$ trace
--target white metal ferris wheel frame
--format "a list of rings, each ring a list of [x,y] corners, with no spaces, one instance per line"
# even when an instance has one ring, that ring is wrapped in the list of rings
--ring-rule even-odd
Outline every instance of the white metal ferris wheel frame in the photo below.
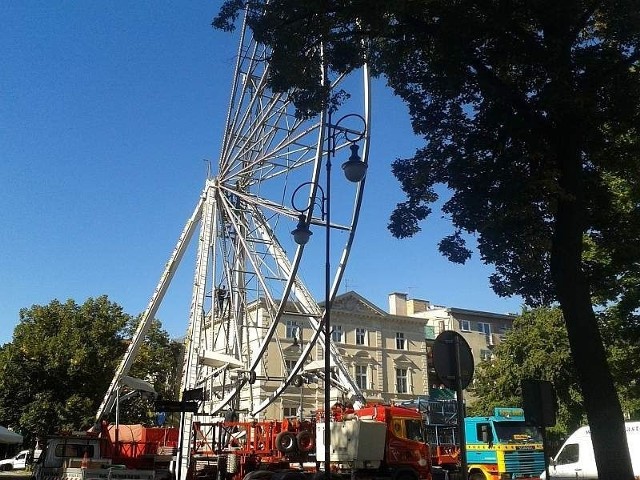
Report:
[[[323,339],[323,312],[297,274],[305,247],[298,245],[291,261],[270,222],[279,216],[295,221],[300,211],[281,202],[267,199],[259,190],[264,182],[287,176],[298,167],[309,167],[310,177],[303,178],[309,186],[306,215],[309,224],[323,225],[324,219],[314,215],[314,207],[318,205],[318,188],[323,159],[327,118],[326,110],[310,122],[296,118],[292,103],[286,94],[266,90],[268,75],[267,49],[248,38],[244,27],[238,55],[218,174],[214,179],[209,179],[203,193],[203,215],[187,344],[188,350],[182,378],[182,391],[202,385],[203,378],[219,377],[225,386],[230,383],[224,374],[227,370],[215,371],[201,365],[203,323],[208,316],[211,323],[216,316],[214,300],[207,309],[204,303],[207,297],[214,299],[212,285],[231,284],[229,312],[236,322],[235,327],[227,326],[225,331],[237,343],[242,334],[240,323],[245,321],[247,304],[262,299],[271,319],[270,325],[261,335],[259,347],[251,352],[244,352],[227,337],[225,354],[245,365],[244,372],[206,412],[213,416],[235,399],[244,385],[256,375],[256,371],[287,309],[294,307],[297,314],[306,318],[313,330],[313,336],[282,383],[265,399],[251,409],[251,415],[256,415],[283,392],[299,372],[318,339]],[[330,299],[335,297],[351,250],[361,205],[364,181],[355,188],[352,213],[345,224],[333,223],[329,227],[345,231],[347,236],[332,284]],[[369,74],[366,65],[363,70],[363,161],[367,161],[369,148],[370,114]],[[213,276],[220,275],[225,278],[222,282],[207,278],[204,272],[212,258],[214,263],[221,258],[214,244],[220,239],[232,243],[233,258],[223,268],[213,265]],[[338,383],[345,385],[353,396],[362,396],[333,344],[331,355],[338,372]],[[259,285],[253,291],[263,293],[248,299],[244,282],[231,274],[234,269],[236,276],[248,271],[255,275]],[[267,276],[272,279],[278,275],[283,286],[277,296],[266,283]],[[260,275],[265,257],[273,260],[269,275]],[[257,256],[255,245],[261,243],[268,250]],[[347,140],[336,145],[336,151],[345,148],[351,143]],[[340,86],[344,77],[331,81],[331,86]],[[210,346],[215,346],[215,339],[209,339]],[[249,354],[251,358],[240,358],[244,354]],[[238,369],[233,361],[231,367]]]
[[[284,315],[293,313],[307,320],[312,329],[312,335],[294,366],[271,393],[252,408],[251,415],[256,415],[282,394],[300,371],[318,340],[324,340],[323,311],[298,275],[305,247],[297,245],[292,259],[288,258],[286,246],[280,242],[273,223],[279,218],[293,220],[288,226],[294,225],[300,211],[286,204],[284,190],[279,201],[271,200],[259,190],[263,181],[292,177],[289,181],[302,181],[309,185],[305,214],[307,223],[326,227],[323,218],[313,212],[319,204],[319,189],[328,120],[326,110],[313,120],[304,121],[295,117],[288,95],[271,92],[266,89],[268,73],[267,51],[252,39],[243,25],[217,177],[208,179],[193,213],[187,222],[167,263],[133,338],[96,415],[98,422],[108,414],[115,403],[122,380],[129,370],[198,226],[200,230],[181,388],[183,392],[199,385],[211,385],[215,378],[230,385],[204,413],[215,415],[237,398],[242,388],[253,380],[270,342],[278,342],[276,330]],[[242,351],[240,328],[234,336],[235,356],[224,354],[218,358],[231,358],[225,365],[207,365],[202,362],[203,346],[216,347],[205,327],[224,315],[216,311],[214,287],[221,284],[219,274],[229,283],[228,316],[244,322],[248,302],[263,301],[272,321],[261,336],[258,349],[250,352]],[[353,209],[344,222],[333,223],[328,227],[346,234],[331,286],[330,300],[336,296],[352,246],[359,215],[364,187],[364,180],[353,191]],[[366,65],[363,69],[362,116],[365,122],[362,133],[362,159],[367,163],[371,123],[369,75]],[[336,381],[355,397],[362,395],[335,347],[332,343],[330,354],[337,371]],[[250,272],[240,262],[251,264],[251,272],[262,286],[257,296],[250,298],[245,291],[233,291],[244,284],[241,272]],[[281,289],[274,293],[259,274],[267,257],[272,263],[268,268],[278,272]],[[234,252],[235,260],[226,263],[215,243],[228,244],[226,252]],[[182,439],[189,438],[192,413],[183,415]],[[299,179],[290,173],[303,166],[311,174]],[[336,152],[346,148],[351,143],[347,140],[336,143]],[[234,369],[242,373],[233,383],[227,374]],[[261,242],[266,249],[257,256],[254,246]],[[340,86],[344,77],[331,80],[331,86]],[[182,470],[187,459],[183,456],[180,466]],[[248,104],[238,104],[247,98]]]

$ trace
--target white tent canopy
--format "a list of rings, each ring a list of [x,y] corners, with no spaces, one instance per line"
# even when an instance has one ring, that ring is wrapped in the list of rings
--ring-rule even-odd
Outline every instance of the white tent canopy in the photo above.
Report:
[[[20,435],[7,429],[7,428],[0,426],[0,443],[11,444],[17,444],[23,442],[23,437]]]

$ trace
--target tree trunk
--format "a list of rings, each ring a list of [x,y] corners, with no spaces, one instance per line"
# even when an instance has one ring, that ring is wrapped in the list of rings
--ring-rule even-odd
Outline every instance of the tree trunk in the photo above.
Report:
[[[557,201],[550,262],[551,274],[564,317],[573,359],[581,388],[592,440],[599,480],[634,480],[626,436],[624,419],[621,406],[606,359],[606,354],[592,305],[590,286],[582,269],[583,239],[588,223],[583,178],[583,128],[581,124],[584,120],[578,94],[573,90],[576,83],[571,47],[575,40],[572,25],[576,2],[562,2],[558,12],[561,17],[556,24],[548,26],[545,32],[545,39],[549,48],[550,90],[554,96],[549,114],[551,128],[550,141],[558,170],[559,191]]]
[[[582,269],[583,211],[580,158],[577,148],[572,150],[572,130],[576,126],[561,130],[561,158],[558,162],[560,169],[560,185],[563,191],[559,196],[551,255],[551,272],[565,320],[573,358],[581,387],[592,439],[597,467],[600,480],[633,480],[633,472],[626,439],[624,419],[621,407],[608,366],[605,351],[591,302],[590,289]]]

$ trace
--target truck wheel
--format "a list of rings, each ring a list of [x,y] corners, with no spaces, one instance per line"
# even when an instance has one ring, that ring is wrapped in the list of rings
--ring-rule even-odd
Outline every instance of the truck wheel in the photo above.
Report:
[[[270,480],[273,475],[273,471],[263,470],[254,470],[254,471],[247,473],[243,479],[244,480]]]
[[[291,453],[295,451],[297,447],[296,437],[294,433],[286,431],[279,433],[276,438],[276,447],[280,452],[285,453]]]
[[[418,480],[418,476],[414,470],[408,469],[404,468],[406,469],[401,469],[394,472],[392,476],[392,480]]]
[[[298,448],[301,452],[309,452],[315,448],[315,444],[314,439],[312,433],[306,430],[302,430],[296,435],[296,439]]]
[[[301,471],[295,470],[281,470],[279,471],[275,471],[272,480],[305,480],[305,476]]]
[[[473,472],[475,473],[471,473],[469,477],[469,480],[486,480],[486,479],[483,473],[479,472]]]
[[[321,471],[314,473],[312,477],[312,480],[339,480],[343,477],[333,472],[329,472],[328,477],[326,473],[327,472]]]

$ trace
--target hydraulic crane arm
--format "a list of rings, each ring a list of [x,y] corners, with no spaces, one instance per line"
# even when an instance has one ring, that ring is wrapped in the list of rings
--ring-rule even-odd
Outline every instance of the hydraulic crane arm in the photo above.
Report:
[[[193,213],[186,224],[160,278],[159,282],[139,323],[137,329],[121,362],[115,373],[110,385],[96,415],[96,426],[110,412],[115,403],[122,378],[127,375],[143,342],[173,277],[176,270],[185,252],[201,218],[205,196],[203,192]]]

